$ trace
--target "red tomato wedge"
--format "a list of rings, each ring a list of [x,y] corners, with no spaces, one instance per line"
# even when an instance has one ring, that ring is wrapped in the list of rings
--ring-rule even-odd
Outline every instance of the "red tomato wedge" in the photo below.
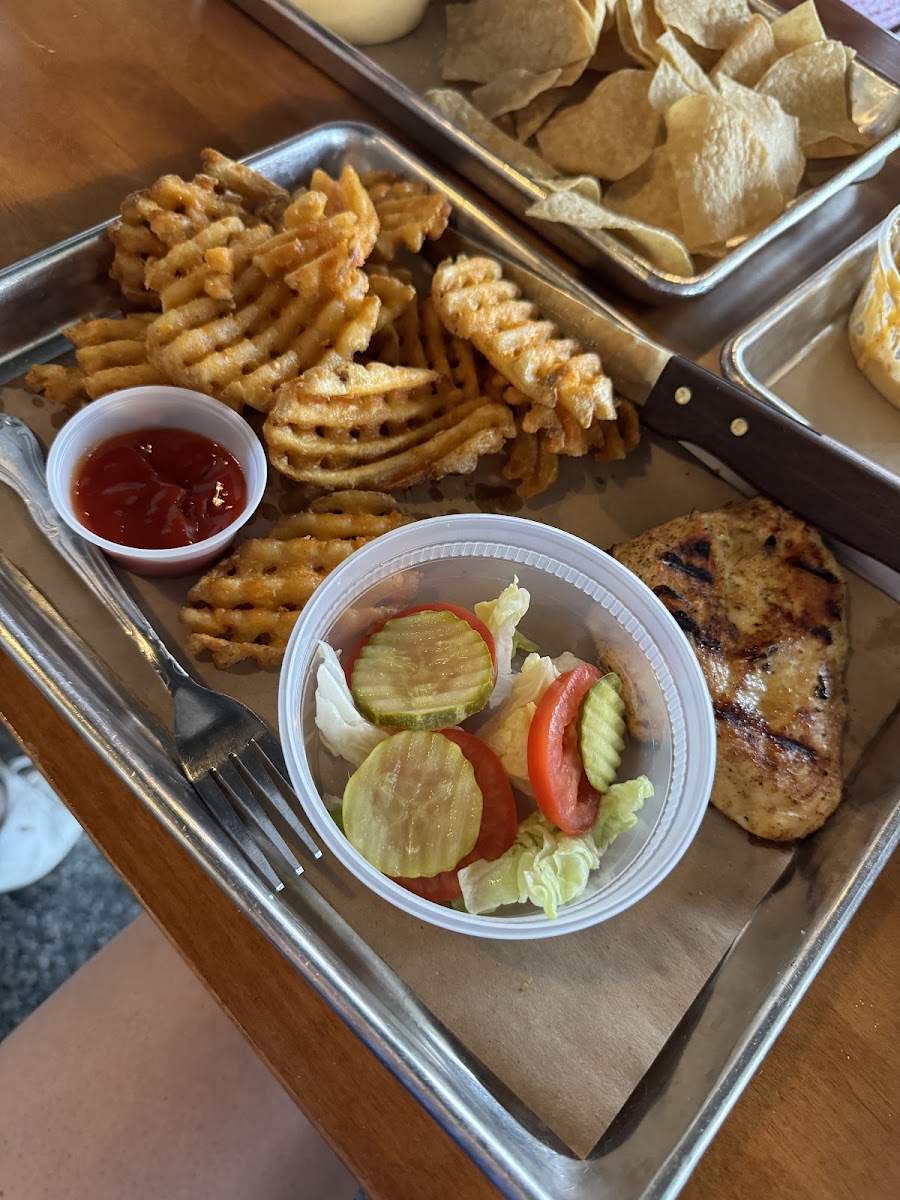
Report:
[[[395,877],[394,881],[420,897],[438,903],[445,903],[461,898],[462,894],[457,875],[459,869],[479,859],[491,861],[499,857],[514,843],[518,821],[515,799],[505,770],[496,754],[475,736],[454,727],[440,731],[458,746],[471,764],[483,798],[482,822],[476,843],[472,851],[461,860],[455,869],[428,878],[406,879]]]
[[[494,640],[489,628],[472,611],[460,606],[443,603],[435,603],[407,608],[387,618],[372,630],[346,659],[343,665],[345,677],[349,685],[351,680],[353,668],[360,653],[373,636],[384,628],[388,621],[426,611],[447,611],[469,624],[482,638],[488,646],[493,664],[495,681],[497,675],[496,652]]]
[[[582,700],[602,673],[591,664],[582,664],[562,675],[550,685],[539,702],[529,729],[527,751],[528,773],[541,813],[564,833],[575,836],[589,831],[596,821],[601,798],[588,782],[579,753],[577,721]]]

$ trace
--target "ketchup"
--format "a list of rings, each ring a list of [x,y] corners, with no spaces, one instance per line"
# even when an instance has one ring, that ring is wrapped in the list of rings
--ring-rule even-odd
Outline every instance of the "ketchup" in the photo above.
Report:
[[[119,545],[147,549],[172,548],[197,543],[225,529],[244,509],[247,497],[246,481],[237,460],[223,447],[205,436],[176,428],[146,428],[117,435],[101,443],[83,458],[75,473],[71,500],[77,517],[93,533]]]

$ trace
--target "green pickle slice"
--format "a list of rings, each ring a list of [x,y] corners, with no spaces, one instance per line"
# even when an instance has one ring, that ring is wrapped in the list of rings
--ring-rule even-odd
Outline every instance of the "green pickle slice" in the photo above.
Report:
[[[608,673],[595,683],[582,703],[578,724],[579,748],[585,772],[592,787],[600,793],[606,792],[615,779],[625,742],[625,705],[620,694],[621,684],[617,675]]]
[[[357,658],[351,675],[351,690],[359,711],[376,725],[406,729],[438,729],[457,724],[486,705],[495,684],[491,651],[482,637],[465,621],[450,612],[428,610],[394,618],[372,636]]]
[[[403,731],[378,744],[346,784],[342,812],[344,834],[370,864],[389,876],[407,878],[430,877],[451,869],[473,849],[480,830],[483,800],[471,765],[457,745],[440,734],[422,731]]]

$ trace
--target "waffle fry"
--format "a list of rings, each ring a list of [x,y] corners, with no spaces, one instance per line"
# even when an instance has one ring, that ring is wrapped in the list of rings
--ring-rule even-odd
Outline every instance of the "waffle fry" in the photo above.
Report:
[[[590,431],[591,446],[596,460],[602,463],[623,459],[637,447],[640,441],[640,426],[636,408],[630,401],[618,398],[616,420],[599,422]]]
[[[247,540],[192,587],[180,617],[190,631],[187,641],[188,652],[197,656],[208,652],[216,666],[223,669],[249,658],[267,669],[279,666],[296,619],[321,580],[353,551],[379,535],[409,522],[412,518],[403,515],[389,495],[345,491],[314,503],[307,512],[281,519],[267,537]]]
[[[426,239],[436,240],[446,229],[450,213],[450,206],[447,199],[438,193],[431,192],[424,182],[401,179],[389,172],[369,172],[362,180],[374,204],[380,227],[376,244],[377,254],[386,261],[392,261],[402,246],[416,254],[420,251]]]
[[[387,273],[387,267],[367,266],[366,271],[369,281],[369,294],[377,296],[381,305],[376,330],[376,334],[393,325],[404,313],[416,298],[416,291],[410,280],[399,273]]]
[[[542,431],[533,434],[523,430],[517,421],[517,434],[510,444],[502,472],[503,478],[518,482],[516,493],[524,499],[528,499],[544,492],[556,482],[558,475],[559,455],[549,448],[547,435]]]
[[[26,377],[26,386],[58,403],[73,407],[120,389],[170,382],[166,376],[148,362],[146,342],[147,331],[154,318],[153,313],[135,313],[122,318],[101,318],[88,320],[66,328],[63,332],[76,348],[76,368],[68,368],[54,364],[32,368]]]
[[[456,336],[470,340],[500,372],[535,404],[567,409],[581,426],[587,430],[595,420],[610,420],[616,417],[612,386],[596,354],[583,353],[576,340],[559,338],[554,323],[540,319],[536,306],[522,298],[517,284],[503,278],[501,264],[489,258],[460,256],[457,260],[447,260],[438,267],[433,278],[432,295],[441,321]]]
[[[471,473],[482,455],[496,453],[515,430],[509,408],[480,394],[470,399],[429,370],[345,363],[334,369],[318,367],[279,391],[278,401],[264,424],[264,434],[273,466],[288,477],[327,489],[404,487],[453,473]]]
[[[268,227],[236,228],[236,217],[209,227],[190,242],[174,247],[165,258],[147,270],[148,283],[159,290],[164,312],[153,324],[147,338],[149,360],[178,384],[203,391],[238,410],[246,405],[266,413],[272,407],[278,387],[320,362],[345,360],[368,347],[381,307],[377,296],[367,296],[368,277],[357,268],[341,273],[342,291],[334,293],[335,274],[323,268],[305,264],[319,284],[296,293],[287,280],[297,269],[297,253],[284,253],[284,235],[271,236]],[[210,271],[208,252],[215,247],[229,250],[232,274],[231,300],[226,303],[206,294]],[[329,252],[339,257],[340,249]]]
[[[200,155],[202,171],[217,181],[222,188],[240,198],[246,210],[263,223],[276,227],[280,224],[285,210],[290,203],[290,193],[244,164],[235,161],[210,148],[205,148]]]
[[[84,387],[84,379],[80,369],[59,364],[34,364],[24,376],[24,382],[27,389],[56,403],[71,408],[78,407],[87,401],[88,397]]]
[[[351,213],[355,218],[354,232],[350,242],[350,259],[353,265],[362,265],[372,254],[379,236],[380,220],[372,198],[353,167],[347,164],[337,180],[333,179],[320,169],[314,171],[310,181],[310,190],[323,193],[327,198],[326,216],[331,216],[343,213]]]

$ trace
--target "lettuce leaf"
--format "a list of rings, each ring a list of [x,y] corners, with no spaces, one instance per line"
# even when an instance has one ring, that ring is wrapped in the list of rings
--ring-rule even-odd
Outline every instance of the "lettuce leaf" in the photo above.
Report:
[[[513,676],[508,696],[479,732],[481,739],[498,755],[513,785],[529,795],[533,794],[528,776],[527,759],[528,732],[538,703],[546,690],[560,673],[551,659],[531,653],[525,660],[519,673]]]
[[[388,736],[388,732],[377,727],[360,714],[356,707],[337,654],[331,646],[321,641],[318,648],[321,660],[317,673],[315,700],[315,722],[325,748],[332,754],[349,762],[355,767],[359,767],[371,751]]]
[[[475,605],[475,615],[486,624],[494,639],[497,669],[497,681],[490,700],[491,707],[495,707],[503,701],[509,693],[513,681],[512,660],[514,655],[518,624],[529,609],[530,593],[519,585],[515,577],[513,581],[496,600],[480,602]]]
[[[654,794],[648,778],[642,777],[614,785],[603,799],[597,822],[591,831],[577,837],[566,836],[536,811],[521,823],[513,846],[499,858],[491,862],[480,860],[460,870],[458,876],[467,912],[475,914],[491,912],[504,905],[529,901],[544,910],[549,919],[556,919],[560,906],[578,898],[586,889],[590,872],[598,866],[602,855],[616,837],[636,824],[638,811],[646,799]]]

